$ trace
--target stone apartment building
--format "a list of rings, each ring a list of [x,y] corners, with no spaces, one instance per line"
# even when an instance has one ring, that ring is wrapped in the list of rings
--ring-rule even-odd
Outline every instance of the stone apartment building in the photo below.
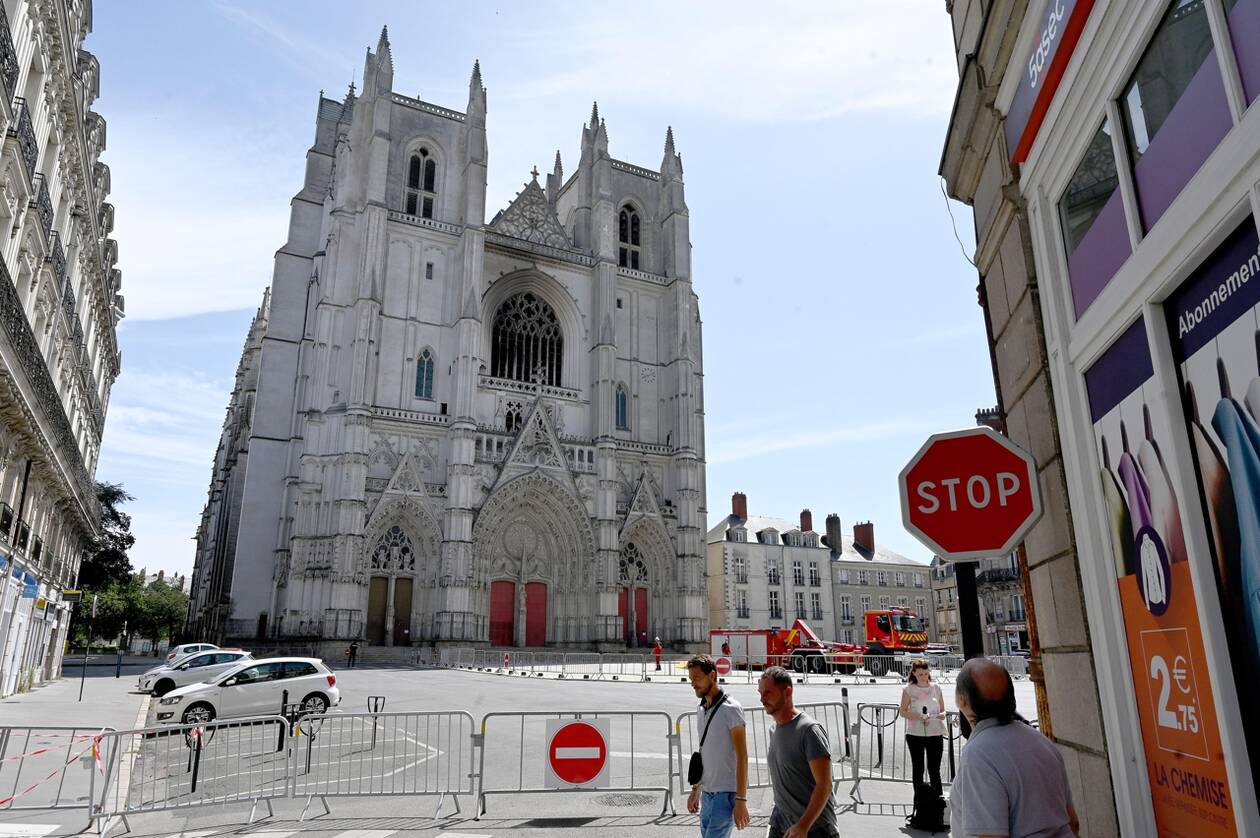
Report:
[[[957,583],[954,563],[945,561],[938,556],[933,558],[930,567],[933,610],[933,622],[936,630],[932,636],[933,643],[948,645],[953,650],[961,650],[962,646],[961,626],[959,616]]]
[[[815,532],[811,510],[802,510],[796,524],[780,518],[749,515],[746,495],[734,493],[730,513],[708,532],[706,555],[708,582],[709,623],[712,628],[786,627],[801,617],[824,639],[852,643],[865,642],[863,615],[867,610],[894,607],[912,608],[927,619],[931,638],[932,611],[929,567],[876,544],[872,522],[856,523],[851,535],[843,535],[839,515],[827,515],[825,533]]]
[[[96,58],[81,46],[92,28],[92,4],[83,0],[5,0],[0,6],[0,126],[4,129],[0,168],[0,697],[58,675],[69,622],[69,604],[62,601],[62,590],[74,586],[81,560],[99,532],[100,516],[94,481],[110,391],[121,365],[115,326],[123,313],[117,245],[110,237],[115,209],[105,200],[110,190],[110,169],[99,160],[106,142],[105,121],[90,109],[99,94],[100,68]]]

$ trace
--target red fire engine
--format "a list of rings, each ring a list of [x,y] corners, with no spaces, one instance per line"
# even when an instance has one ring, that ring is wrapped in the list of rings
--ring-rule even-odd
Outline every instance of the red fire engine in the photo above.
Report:
[[[928,645],[925,621],[913,609],[891,608],[865,612],[866,644],[860,645],[823,641],[803,619],[797,619],[789,629],[714,629],[710,631],[711,654],[715,657],[728,657],[735,667],[762,668],[771,665],[780,665],[802,672],[838,671],[847,674],[864,665],[875,675],[882,675],[891,668],[900,671],[900,663],[888,657],[909,653],[923,653]]]

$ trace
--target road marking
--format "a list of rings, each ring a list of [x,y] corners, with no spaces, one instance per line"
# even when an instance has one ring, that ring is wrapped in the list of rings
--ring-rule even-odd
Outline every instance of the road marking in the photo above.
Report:
[[[7,823],[0,823],[0,838],[38,838],[49,834],[59,829],[59,825]]]
[[[433,838],[493,838],[493,836],[489,834],[472,834],[461,832],[442,832],[444,833],[439,833]]]

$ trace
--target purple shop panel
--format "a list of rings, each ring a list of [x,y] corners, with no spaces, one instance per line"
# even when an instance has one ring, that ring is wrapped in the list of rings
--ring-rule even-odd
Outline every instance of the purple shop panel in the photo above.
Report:
[[[1144,228],[1148,233],[1209,156],[1233,125],[1217,60],[1214,50],[1208,53],[1201,66],[1134,168],[1134,179]]]
[[[1074,252],[1068,257],[1068,271],[1075,315],[1077,320],[1098,296],[1131,254],[1132,250],[1126,222],[1121,193],[1117,187]]]
[[[1254,102],[1260,93],[1260,0],[1238,0],[1230,9],[1227,1],[1229,30],[1248,104]]]

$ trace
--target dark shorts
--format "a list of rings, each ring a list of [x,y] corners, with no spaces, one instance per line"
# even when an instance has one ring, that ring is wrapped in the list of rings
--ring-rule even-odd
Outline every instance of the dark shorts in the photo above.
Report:
[[[832,830],[827,827],[815,825],[808,834],[808,838],[839,838],[840,834],[838,830]],[[766,838],[782,838],[784,833],[776,829],[774,825],[770,825],[766,834]]]

